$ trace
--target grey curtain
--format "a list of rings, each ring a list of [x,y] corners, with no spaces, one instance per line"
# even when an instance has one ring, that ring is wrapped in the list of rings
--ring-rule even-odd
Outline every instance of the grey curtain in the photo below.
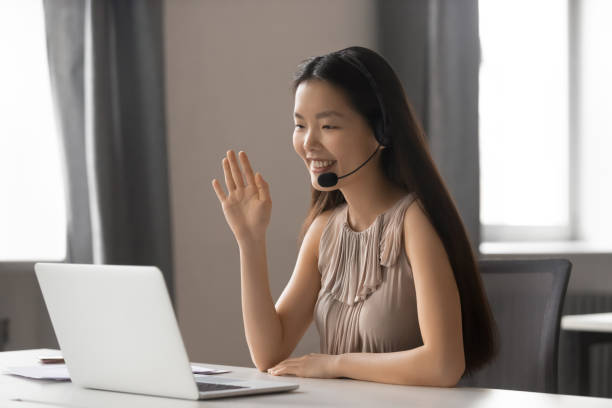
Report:
[[[61,141],[63,146],[64,177],[67,185],[67,218],[68,226],[67,259],[76,263],[91,263],[93,259],[91,240],[90,218],[84,149],[84,101],[83,78],[84,44],[84,2],[79,0],[45,0],[44,5],[48,55],[51,85],[53,94],[56,117],[60,128]]]
[[[166,140],[163,47],[162,0],[44,0],[46,31],[52,87],[62,138],[67,186],[68,218],[68,262],[143,265],[157,265],[163,272],[173,300],[171,220],[170,216]]]
[[[478,124],[478,75],[480,60],[480,46],[478,34],[478,0],[386,0],[378,2],[378,49],[395,69],[405,88],[408,97],[423,123],[432,156],[455,201],[476,254],[480,243],[480,210]]]

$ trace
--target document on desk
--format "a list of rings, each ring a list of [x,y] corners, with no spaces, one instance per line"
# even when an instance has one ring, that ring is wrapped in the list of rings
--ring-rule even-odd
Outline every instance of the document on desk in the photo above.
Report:
[[[52,365],[22,366],[20,367],[8,367],[4,368],[4,373],[11,374],[34,379],[41,379],[63,381],[69,381],[70,378],[65,364],[54,364]]]
[[[207,375],[216,374],[228,373],[231,371],[229,370],[215,369],[207,367],[196,365],[191,365],[192,372],[195,374],[203,374]]]
[[[65,364],[42,364],[41,365],[14,367],[7,367],[3,369],[5,374],[11,374],[34,379],[40,379],[62,381],[69,381],[70,377],[67,368]],[[207,375],[227,373],[231,371],[228,370],[215,369],[197,365],[191,365],[192,371],[194,374]]]

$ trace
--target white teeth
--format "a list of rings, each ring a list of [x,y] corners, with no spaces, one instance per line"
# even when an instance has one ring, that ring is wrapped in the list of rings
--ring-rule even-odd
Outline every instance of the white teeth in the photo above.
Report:
[[[323,168],[328,166],[335,162],[333,161],[312,161],[312,167],[315,168]]]

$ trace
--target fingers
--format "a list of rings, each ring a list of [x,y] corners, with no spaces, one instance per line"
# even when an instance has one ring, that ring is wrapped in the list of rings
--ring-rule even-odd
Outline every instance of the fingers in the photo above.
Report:
[[[245,188],[245,184],[240,167],[238,162],[238,158],[233,150],[227,150],[227,157],[222,158],[222,163],[226,185],[228,191],[228,195],[234,191],[241,188]],[[258,198],[263,201],[270,200],[269,184],[263,178],[260,173],[254,173],[246,152],[240,150],[239,156],[246,179],[246,185],[256,186],[258,190]],[[212,183],[216,193],[220,200],[225,200],[227,196],[221,187],[220,183],[213,180]]]
[[[231,176],[237,188],[244,188],[245,185],[235,152],[232,150],[228,150],[227,155],[229,160],[229,164],[231,172]]]
[[[248,185],[255,185],[255,182],[254,173],[247,155],[244,151],[240,151],[239,156],[241,160],[242,166],[244,170],[246,179]]]
[[[265,181],[260,173],[257,173],[255,177],[256,183],[258,190],[258,197],[261,201],[265,201],[270,200],[270,195],[269,186],[267,182]]]
[[[284,360],[276,365],[277,366],[272,367],[267,370],[268,373],[272,373],[284,367],[288,362],[288,360]]]
[[[296,363],[288,363],[284,362],[268,370],[268,373],[272,375],[297,375],[299,367]]]
[[[286,375],[296,375],[296,370],[291,367],[285,367],[278,369],[269,371],[269,374],[277,376]]]
[[[220,184],[216,179],[213,179],[212,181],[212,185],[217,195],[218,198],[222,203],[227,197]]]
[[[289,358],[282,361],[275,366],[270,368],[268,371],[282,369],[280,368],[285,368],[285,367],[294,365],[299,362],[305,358],[305,356],[303,356],[299,357]]]
[[[229,162],[227,158],[223,158],[222,163],[223,163],[224,175],[226,183],[227,188],[230,193],[236,189],[236,185],[232,176],[232,173]]]

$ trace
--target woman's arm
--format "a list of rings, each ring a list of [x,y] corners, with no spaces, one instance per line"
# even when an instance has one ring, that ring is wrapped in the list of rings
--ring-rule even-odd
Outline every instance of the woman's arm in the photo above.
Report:
[[[276,311],[269,287],[265,237],[260,240],[245,241],[239,242],[241,271],[241,301],[245,335],[252,360],[258,369],[263,369],[276,359],[276,353],[282,342],[282,325]]]
[[[315,219],[304,240],[293,275],[275,308],[269,288],[266,248],[266,230],[270,219],[272,202],[268,185],[260,174],[254,174],[245,151],[239,154],[245,174],[244,179],[234,150],[230,150],[222,161],[227,190],[227,195],[216,178],[212,180],[212,184],[221,204],[226,219],[238,243],[240,249],[242,306],[245,334],[253,362],[260,370],[264,370],[289,356],[310,322],[320,282],[317,266],[318,241],[323,220],[323,214]]]
[[[320,287],[320,277],[317,266],[317,257],[319,237],[328,215],[322,214],[314,220],[304,238],[292,276],[275,306],[270,293],[267,266],[265,240],[257,241],[240,242],[242,306],[245,333],[252,359],[258,369],[264,371],[288,357],[294,349],[312,320],[316,297]]]
[[[330,355],[313,354],[295,359],[286,360],[269,371],[274,375],[291,374],[318,377],[346,377],[363,380],[410,385],[453,386],[460,380],[465,368],[460,301],[457,287],[447,254],[439,237],[420,206],[412,204],[407,210],[404,221],[404,237],[405,251],[411,263],[416,292],[418,316],[423,345],[414,349],[389,353],[348,353],[336,356]]]
[[[445,358],[430,350],[425,345],[413,349],[389,353],[347,353],[336,356],[334,377],[347,377],[355,379],[394,384],[447,387],[455,386],[463,374],[464,366],[453,357]]]

